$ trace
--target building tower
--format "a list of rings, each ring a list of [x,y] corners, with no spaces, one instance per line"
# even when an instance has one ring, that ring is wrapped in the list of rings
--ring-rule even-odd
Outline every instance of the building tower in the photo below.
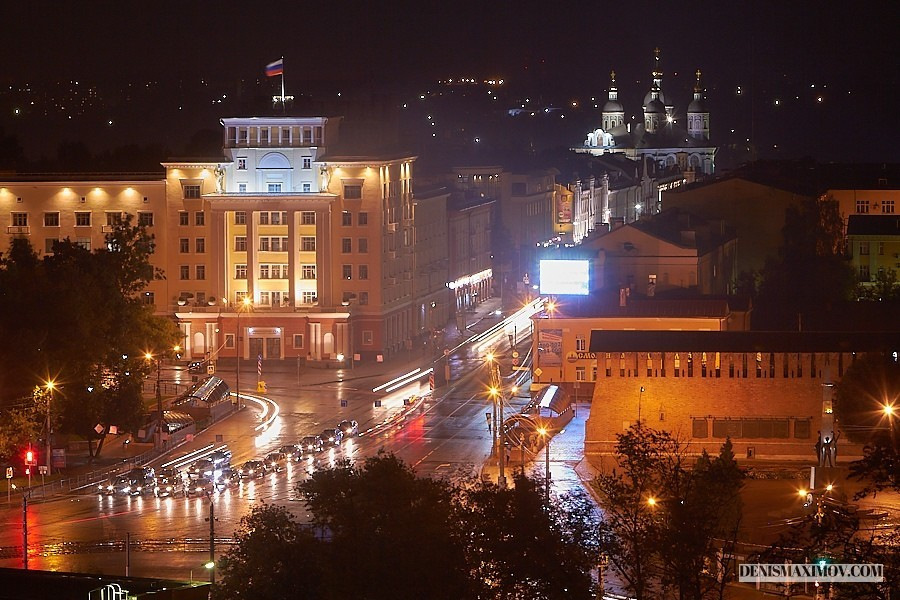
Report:
[[[650,99],[644,109],[644,122],[647,133],[656,133],[661,124],[665,121],[667,112],[666,107],[660,99],[661,92],[655,82],[650,94]]]
[[[705,140],[709,140],[709,112],[703,94],[704,91],[701,84],[701,72],[698,68],[696,72],[696,82],[694,87],[693,100],[689,105],[687,111],[687,129],[690,136],[696,139]]]
[[[646,114],[650,101],[653,99],[654,90],[658,95],[657,99],[663,104],[665,111],[665,117],[674,118],[674,105],[668,102],[662,89],[662,81],[663,73],[660,66],[660,48],[654,48],[654,66],[651,73],[652,81],[651,90],[645,96],[643,102],[643,109]]]
[[[610,75],[611,81],[608,96],[608,100],[604,105],[602,111],[602,129],[607,132],[616,127],[624,123],[624,109],[622,105],[618,100],[618,94],[615,76],[615,71],[611,71]]]

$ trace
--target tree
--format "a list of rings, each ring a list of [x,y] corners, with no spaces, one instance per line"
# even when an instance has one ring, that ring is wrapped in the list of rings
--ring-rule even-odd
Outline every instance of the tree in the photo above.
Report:
[[[8,255],[0,259],[0,326],[17,344],[0,346],[0,387],[7,400],[25,395],[33,387],[53,379],[57,385],[53,406],[54,432],[77,434],[91,442],[101,440],[93,455],[102,448],[102,441],[110,425],[117,425],[124,431],[135,431],[142,423],[141,382],[151,367],[143,358],[145,351],[172,347],[180,334],[174,322],[153,315],[152,308],[142,304],[139,294],[151,279],[162,276],[151,267],[150,257],[154,249],[153,239],[145,227],[133,225],[129,214],[107,235],[105,247],[90,251],[68,240],[57,242],[52,254],[39,259],[26,239],[13,239]]]
[[[892,420],[895,426],[900,425],[896,422],[900,417],[900,365],[888,354],[870,353],[858,357],[849,366],[836,387],[835,402],[835,409],[841,429],[850,440],[859,443],[864,443],[870,440],[875,431],[889,431]],[[885,406],[893,407],[896,411],[892,418],[885,413]]]
[[[871,495],[875,495],[882,490],[900,491],[900,444],[898,440],[896,431],[880,431],[865,445],[862,458],[850,464],[850,478],[862,481],[864,486],[856,495],[856,499]]]
[[[483,483],[461,490],[457,505],[458,535],[463,536],[472,583],[481,587],[475,598],[524,598],[537,599],[590,598],[592,585],[590,574],[598,559],[597,519],[592,505],[586,497],[578,495],[564,497],[549,505],[544,501],[542,484],[517,473],[510,489],[502,489],[493,484]]]
[[[609,565],[638,600],[673,595],[681,599],[697,599],[724,594],[723,582],[717,582],[704,574],[713,556],[727,556],[729,548],[719,554],[714,540],[724,540],[732,545],[736,538],[741,516],[740,489],[743,477],[734,459],[730,438],[726,440],[717,456],[712,458],[704,451],[692,466],[687,462],[685,446],[667,432],[636,424],[617,438],[616,457],[621,469],[599,475],[594,482],[600,494],[604,517],[601,528],[604,538],[602,544],[609,557]],[[716,568],[724,570],[730,565],[719,563]]]
[[[318,471],[309,479],[298,486],[298,490],[305,499],[315,524],[327,532],[330,557],[327,588],[337,597],[353,597],[359,594],[359,581],[365,581],[365,597],[372,599],[471,598],[469,578],[464,549],[454,527],[453,495],[448,483],[417,477],[410,467],[391,454],[380,454],[369,458],[357,469],[346,463],[333,469]]]
[[[0,461],[8,461],[25,447],[29,441],[36,439],[41,426],[32,408],[12,408],[0,412]]]
[[[861,300],[868,300],[882,302],[895,302],[900,301],[900,283],[895,269],[890,268],[885,270],[879,269],[874,276],[872,280],[872,285],[859,284],[857,290],[857,298]]]
[[[314,536],[310,529],[297,523],[295,518],[286,508],[274,505],[262,504],[253,507],[250,514],[242,517],[239,529],[235,536],[236,544],[221,557],[218,564],[222,577],[215,597],[229,599],[277,600],[284,599],[317,599],[330,597],[323,583],[326,545]]]
[[[843,225],[838,204],[832,197],[806,200],[798,206],[787,208],[782,235],[782,243],[778,258],[767,261],[762,273],[754,319],[763,328],[777,330],[795,330],[799,327],[804,329],[826,322],[827,315],[843,303],[854,298],[856,278],[843,252]]]

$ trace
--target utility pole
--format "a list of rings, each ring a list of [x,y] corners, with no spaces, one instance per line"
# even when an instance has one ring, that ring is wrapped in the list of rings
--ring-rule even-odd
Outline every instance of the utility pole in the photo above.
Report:
[[[499,487],[506,488],[505,467],[506,455],[504,419],[503,410],[503,393],[498,358],[491,356],[490,361],[492,388],[496,391],[493,395],[496,409],[495,413],[497,417],[494,426],[494,439],[498,452],[499,475],[498,482]]]
[[[209,515],[210,531],[209,554],[209,561],[208,565],[210,570],[210,582],[213,587],[215,583],[215,528],[214,524],[215,522],[213,497],[211,493],[209,496]]]
[[[157,373],[155,390],[157,406],[157,448],[161,450],[163,441],[163,429],[164,423],[163,416],[161,390],[160,384],[161,370],[160,358],[158,356],[156,359],[156,375]]]
[[[28,536],[27,513],[27,493],[23,493],[23,519],[22,523],[23,537],[23,566],[24,570],[28,570]]]

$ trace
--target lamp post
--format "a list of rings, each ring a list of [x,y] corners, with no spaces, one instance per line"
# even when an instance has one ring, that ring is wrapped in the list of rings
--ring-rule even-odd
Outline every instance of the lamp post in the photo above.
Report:
[[[155,398],[156,397],[157,410],[156,421],[157,419],[156,436],[156,440],[155,445],[157,449],[162,449],[162,443],[163,416],[161,390],[160,384],[161,368],[160,359],[149,352],[145,352],[145,358],[149,361],[154,361],[156,369]]]
[[[642,386],[641,385],[639,394],[638,413],[638,426],[640,426],[641,422],[641,414],[642,400],[642,396],[645,390],[646,389]]]
[[[893,403],[886,402],[883,406],[883,412],[887,418],[889,423],[890,437],[892,446],[896,445],[895,438],[895,434],[894,417],[896,410]]]
[[[52,443],[51,437],[52,431],[51,408],[55,386],[55,382],[52,380],[46,381],[46,388],[48,392],[47,406],[46,425],[47,436],[46,441],[46,462],[48,469],[48,473],[52,473],[51,463]]]
[[[209,515],[208,520],[210,524],[210,528],[209,533],[210,537],[209,544],[209,560],[204,566],[210,571],[210,584],[214,589],[215,581],[215,524],[215,518],[213,497],[212,493],[207,493],[209,501]]]
[[[538,433],[545,439],[545,500],[549,505],[550,489],[550,456],[549,458],[551,436],[548,427],[542,427],[538,429]]]
[[[236,357],[237,366],[236,367],[236,395],[238,408],[241,408],[240,387],[240,362],[242,353],[241,340],[240,318],[242,310],[250,306],[251,302],[250,298],[244,295],[238,307],[236,319],[236,337],[235,341]]]
[[[499,362],[495,360],[493,354],[488,354],[487,358],[491,372],[492,385],[490,389],[490,394],[494,403],[494,413],[496,417],[493,430],[494,443],[498,453],[499,474],[498,485],[502,488],[506,487],[505,469],[506,455],[505,434],[502,391],[499,368]]]

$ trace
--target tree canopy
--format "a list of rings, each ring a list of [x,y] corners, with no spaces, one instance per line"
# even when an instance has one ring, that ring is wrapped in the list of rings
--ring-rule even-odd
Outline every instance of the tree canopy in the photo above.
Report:
[[[153,269],[149,260],[155,245],[145,227],[133,225],[129,214],[106,237],[105,246],[90,251],[67,239],[54,244],[53,253],[39,257],[26,238],[13,239],[8,252],[0,258],[0,328],[8,335],[0,349],[0,401],[3,405],[31,396],[33,388],[55,382],[52,413],[54,432],[74,434],[88,440],[102,439],[110,425],[116,425],[124,431],[133,431],[142,424],[141,380],[152,366],[143,358],[146,351],[160,352],[178,342],[178,329],[172,321],[154,315],[150,306],[143,305],[139,293],[152,279],[163,275]],[[94,429],[99,423],[105,429],[100,434]]]
[[[564,498],[552,507],[545,502],[540,483],[518,474],[509,490],[481,482],[470,482],[457,488],[444,481],[417,477],[411,468],[391,454],[380,453],[356,467],[346,463],[318,472],[297,487],[313,520],[310,528],[299,526],[283,508],[263,506],[244,519],[237,544],[221,561],[222,580],[220,598],[335,598],[400,599],[405,598],[502,599],[525,598],[534,599],[593,598],[590,570],[597,558],[594,515],[585,499]],[[297,591],[297,586],[298,572],[302,572],[304,590]],[[287,565],[299,566],[292,574]]]

